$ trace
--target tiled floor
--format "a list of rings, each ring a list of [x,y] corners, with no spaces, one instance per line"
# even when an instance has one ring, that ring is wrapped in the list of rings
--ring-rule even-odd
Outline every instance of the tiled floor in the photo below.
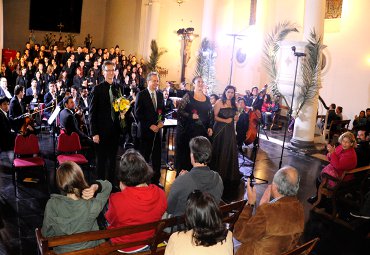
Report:
[[[34,232],[35,227],[41,227],[44,208],[49,196],[47,191],[56,192],[53,182],[55,167],[53,159],[53,153],[54,149],[51,137],[47,134],[43,134],[40,139],[42,155],[46,158],[49,179],[49,183],[27,184],[23,183],[21,177],[18,183],[18,194],[16,199],[12,181],[10,163],[1,154],[0,173],[0,211],[2,220],[0,222],[0,254],[20,254],[30,255],[37,254]],[[325,163],[317,158],[308,156],[301,152],[296,152],[285,149],[282,165],[288,164],[297,168],[301,176],[301,184],[298,197],[305,207],[306,225],[304,240],[319,236],[321,241],[315,250],[315,254],[369,254],[369,244],[353,235],[345,229],[324,220],[320,217],[310,212],[310,205],[305,200],[315,192],[314,181]],[[261,134],[260,145],[253,173],[255,177],[271,182],[273,175],[278,170],[281,153],[281,146],[277,143],[282,140],[283,135],[282,131],[268,131],[267,134],[272,138],[269,142]],[[239,199],[244,196],[244,184],[240,183],[240,187],[225,187],[224,201],[230,201]],[[253,163],[247,158],[245,163],[240,169],[246,176],[250,175]],[[166,191],[175,177],[173,171],[167,171]],[[261,196],[267,184],[257,185],[258,196]],[[250,158],[251,146],[245,149],[246,153]],[[163,169],[162,174],[163,180],[166,173]],[[367,249],[363,253],[360,249]],[[240,164],[243,159],[240,155]]]

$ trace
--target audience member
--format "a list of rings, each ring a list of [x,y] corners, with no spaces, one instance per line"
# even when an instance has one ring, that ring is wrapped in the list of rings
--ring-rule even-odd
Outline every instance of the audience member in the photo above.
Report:
[[[365,111],[361,110],[363,111],[360,111],[359,116],[355,115],[353,122],[353,129],[357,131],[358,130],[363,129],[361,128],[366,128],[366,123],[367,119],[366,121]]]
[[[110,196],[108,210],[105,215],[109,225],[107,229],[112,229],[125,226],[143,224],[160,220],[167,208],[167,202],[165,192],[150,182],[153,172],[141,154],[135,150],[129,149],[125,153],[121,158],[118,174],[120,192],[114,193]],[[129,235],[112,238],[110,242],[117,243],[124,243],[130,241],[140,240],[152,236],[154,231],[145,232]],[[140,246],[128,248],[122,251],[131,253],[147,249],[149,247],[140,245]]]
[[[355,149],[357,157],[357,167],[361,167],[366,166],[370,164],[370,145],[368,140],[366,139],[369,134],[365,129],[361,129],[357,131],[357,146]]]
[[[212,156],[212,146],[210,142],[207,138],[200,136],[191,139],[190,144],[189,142],[191,163],[193,167],[190,172],[184,171],[180,172],[180,175],[176,178],[171,187],[168,197],[168,207],[167,212],[172,215],[177,216],[183,215],[185,211],[186,200],[191,192],[197,189],[203,192],[206,192],[212,195],[216,203],[219,204],[223,191],[223,183],[221,177],[217,172],[213,171],[206,165],[210,163]]]
[[[236,252],[236,255],[247,254],[269,254],[273,255],[280,254],[294,248],[297,244],[304,229],[304,211],[303,206],[296,197],[299,189],[299,174],[297,170],[290,166],[285,166],[275,173],[272,184],[267,187],[262,197],[254,215],[252,215],[256,202],[256,187],[252,187],[249,178],[247,184],[248,203],[246,204],[235,225],[233,235],[242,244]]]
[[[66,235],[88,231],[99,230],[97,222],[97,218],[107,201],[112,187],[108,181],[99,180],[95,183],[89,186],[85,180],[82,170],[76,163],[67,161],[61,164],[56,171],[56,183],[62,195],[56,194],[52,194],[46,205],[42,229],[43,236],[48,237]],[[96,246],[105,241],[103,240],[93,241],[55,247],[54,252],[59,253],[63,253]]]
[[[316,181],[316,187],[318,188],[322,180],[322,176],[324,173],[329,175],[335,178],[341,177],[344,172],[351,170],[355,168],[357,164],[357,158],[355,150],[356,144],[356,140],[354,136],[351,132],[347,131],[340,136],[338,140],[340,144],[338,147],[333,146],[330,144],[327,145],[328,152],[327,157],[330,163],[324,168],[319,176]],[[317,194],[314,196],[309,198],[307,201],[312,204],[317,201]],[[353,179],[353,175],[347,175],[344,180],[347,181]],[[328,183],[330,186],[334,186],[333,181],[329,180]]]
[[[165,255],[184,255],[191,254],[204,255],[208,254],[217,255],[233,255],[233,248],[232,233],[228,231],[225,225],[222,221],[222,216],[217,203],[216,203],[211,195],[196,190],[190,194],[186,203],[185,220],[185,230],[183,231],[176,232],[171,235],[165,250]]]
[[[5,77],[1,77],[0,80],[0,97],[7,97],[9,100],[13,97],[12,96],[8,89],[7,79]]]

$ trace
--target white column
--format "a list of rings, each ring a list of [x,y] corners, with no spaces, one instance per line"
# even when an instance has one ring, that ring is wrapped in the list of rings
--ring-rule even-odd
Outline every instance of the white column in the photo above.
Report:
[[[292,145],[299,147],[303,147],[312,146],[314,142],[315,136],[316,119],[318,107],[318,94],[314,99],[312,103],[307,103],[304,105],[295,121],[295,125],[292,139],[290,141]],[[306,0],[305,6],[304,23],[304,36],[303,40],[307,42],[310,37],[312,31],[315,30],[317,36],[323,38],[324,30],[325,4],[325,0]],[[322,73],[319,74],[319,78]]]
[[[204,0],[203,12],[202,27],[202,39],[206,38],[211,41],[213,41],[214,33],[214,27],[215,23],[214,21],[215,7],[215,3],[219,1],[217,0]]]
[[[4,26],[3,9],[3,0],[0,0],[0,64],[2,61],[2,50],[4,46]]]
[[[147,6],[147,8],[145,20],[145,25],[144,32],[145,34],[143,38],[143,49],[142,53],[144,58],[148,59],[150,55],[151,51],[150,46],[152,40],[157,40],[159,22],[160,10],[160,0],[153,0],[150,5]]]

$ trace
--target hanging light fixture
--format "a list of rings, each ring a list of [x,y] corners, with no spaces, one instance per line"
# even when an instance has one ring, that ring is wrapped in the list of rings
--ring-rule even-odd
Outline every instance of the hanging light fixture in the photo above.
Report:
[[[177,2],[179,5],[179,6],[185,1],[181,0],[177,0]]]

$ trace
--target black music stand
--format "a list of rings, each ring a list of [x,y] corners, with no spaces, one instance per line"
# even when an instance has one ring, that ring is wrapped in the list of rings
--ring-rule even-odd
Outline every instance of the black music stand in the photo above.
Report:
[[[289,123],[290,123],[292,114],[293,104],[294,100],[296,83],[297,73],[298,64],[299,58],[307,55],[304,53],[296,52],[296,48],[297,47],[293,46],[291,48],[294,54],[295,57],[296,55],[296,61],[295,74],[294,79],[292,96],[290,108],[288,112],[288,121],[285,127],[283,142],[280,159],[279,165],[279,169],[281,168],[282,164],[282,160],[284,152],[285,146],[286,135]]]

